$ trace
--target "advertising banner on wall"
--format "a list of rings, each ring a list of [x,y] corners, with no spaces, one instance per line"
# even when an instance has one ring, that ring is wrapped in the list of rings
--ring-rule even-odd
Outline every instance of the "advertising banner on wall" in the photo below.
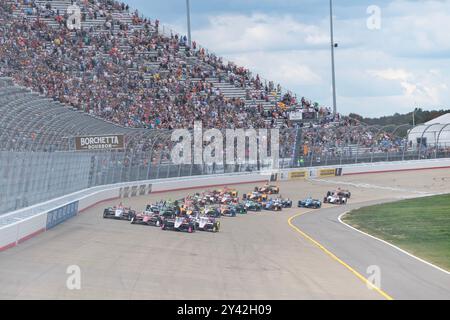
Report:
[[[303,170],[304,171],[294,171],[289,173],[289,179],[291,180],[302,179],[306,179],[308,175],[307,176],[307,171]]]
[[[51,211],[47,213],[47,219],[46,228],[47,230],[52,228],[69,219],[77,215],[78,211],[78,201],[77,201],[67,205]]]
[[[328,177],[341,176],[342,174],[342,168],[332,168],[328,169],[320,169],[319,172],[319,177]]]
[[[120,188],[119,195],[120,198],[127,198],[131,197],[142,196],[147,194],[151,194],[152,190],[152,184],[144,184],[140,185],[130,186]]]
[[[93,136],[75,137],[75,145],[77,151],[100,150],[109,150],[124,149],[124,135],[103,135],[101,136]]]

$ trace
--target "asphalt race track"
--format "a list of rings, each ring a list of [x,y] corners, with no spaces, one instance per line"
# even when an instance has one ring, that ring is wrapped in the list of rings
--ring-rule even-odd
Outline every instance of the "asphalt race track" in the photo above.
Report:
[[[338,217],[343,213],[351,209],[385,202],[387,201],[373,201],[357,205],[350,205],[346,207],[339,207],[324,209],[318,213],[301,215],[294,220],[294,224],[328,249],[363,275],[368,276],[376,269],[368,269],[374,265],[380,272],[380,288],[395,299],[450,299],[450,275],[443,272],[377,240],[349,228],[338,221]]]
[[[222,218],[221,232],[216,234],[199,232],[191,234],[168,231],[162,231],[158,228],[132,225],[124,221],[106,220],[102,219],[102,208],[116,203],[104,203],[55,228],[0,254],[0,299],[89,299],[93,298],[102,299],[386,299],[380,292],[369,288],[364,281],[289,225],[288,220],[295,215],[302,214],[292,220],[293,224],[317,241],[362,276],[368,277],[367,266],[378,265],[381,271],[381,290],[395,299],[427,298],[450,299],[450,276],[410,257],[385,244],[357,232],[340,223],[336,218],[343,212],[355,206],[444,192],[450,190],[450,170],[426,170],[424,171],[363,175],[308,181],[289,181],[280,183],[281,194],[292,199],[296,203],[299,199],[311,196],[321,199],[326,191],[339,186],[350,189],[352,196],[347,207],[324,206],[322,210],[313,211],[295,208],[278,213],[269,212],[252,213],[234,218]],[[66,285],[68,277],[67,268],[73,265],[79,266],[81,271],[81,290],[69,290]],[[123,202],[141,211],[147,203],[161,199],[163,195],[152,195]],[[240,193],[253,190],[254,185],[242,185],[237,187]],[[186,192],[177,192],[164,195],[166,199],[184,196]]]

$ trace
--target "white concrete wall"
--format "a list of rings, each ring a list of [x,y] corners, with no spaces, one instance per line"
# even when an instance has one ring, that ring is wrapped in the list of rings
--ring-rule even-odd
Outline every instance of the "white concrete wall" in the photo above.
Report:
[[[0,230],[0,252],[7,249],[11,246],[15,246],[16,245],[18,230],[18,226],[17,224],[15,225],[7,226],[1,229]]]

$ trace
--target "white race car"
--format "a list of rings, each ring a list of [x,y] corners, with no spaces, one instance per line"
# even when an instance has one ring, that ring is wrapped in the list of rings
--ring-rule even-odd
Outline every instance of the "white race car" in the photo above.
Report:
[[[347,204],[348,199],[340,194],[336,193],[331,193],[333,194],[328,194],[324,199],[324,203],[328,203],[333,204],[343,205]]]
[[[130,221],[136,216],[136,212],[130,208],[126,208],[121,205],[117,206],[111,207],[104,209],[103,216],[103,218],[115,219],[122,220],[126,220]]]

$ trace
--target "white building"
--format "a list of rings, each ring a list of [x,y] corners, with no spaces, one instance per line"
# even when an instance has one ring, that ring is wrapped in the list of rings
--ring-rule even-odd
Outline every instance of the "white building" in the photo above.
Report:
[[[422,142],[422,146],[430,146],[432,147],[437,145],[443,147],[450,147],[450,113],[448,113],[443,115],[424,124],[419,125],[409,131],[408,136],[408,140],[411,146],[415,147]]]

